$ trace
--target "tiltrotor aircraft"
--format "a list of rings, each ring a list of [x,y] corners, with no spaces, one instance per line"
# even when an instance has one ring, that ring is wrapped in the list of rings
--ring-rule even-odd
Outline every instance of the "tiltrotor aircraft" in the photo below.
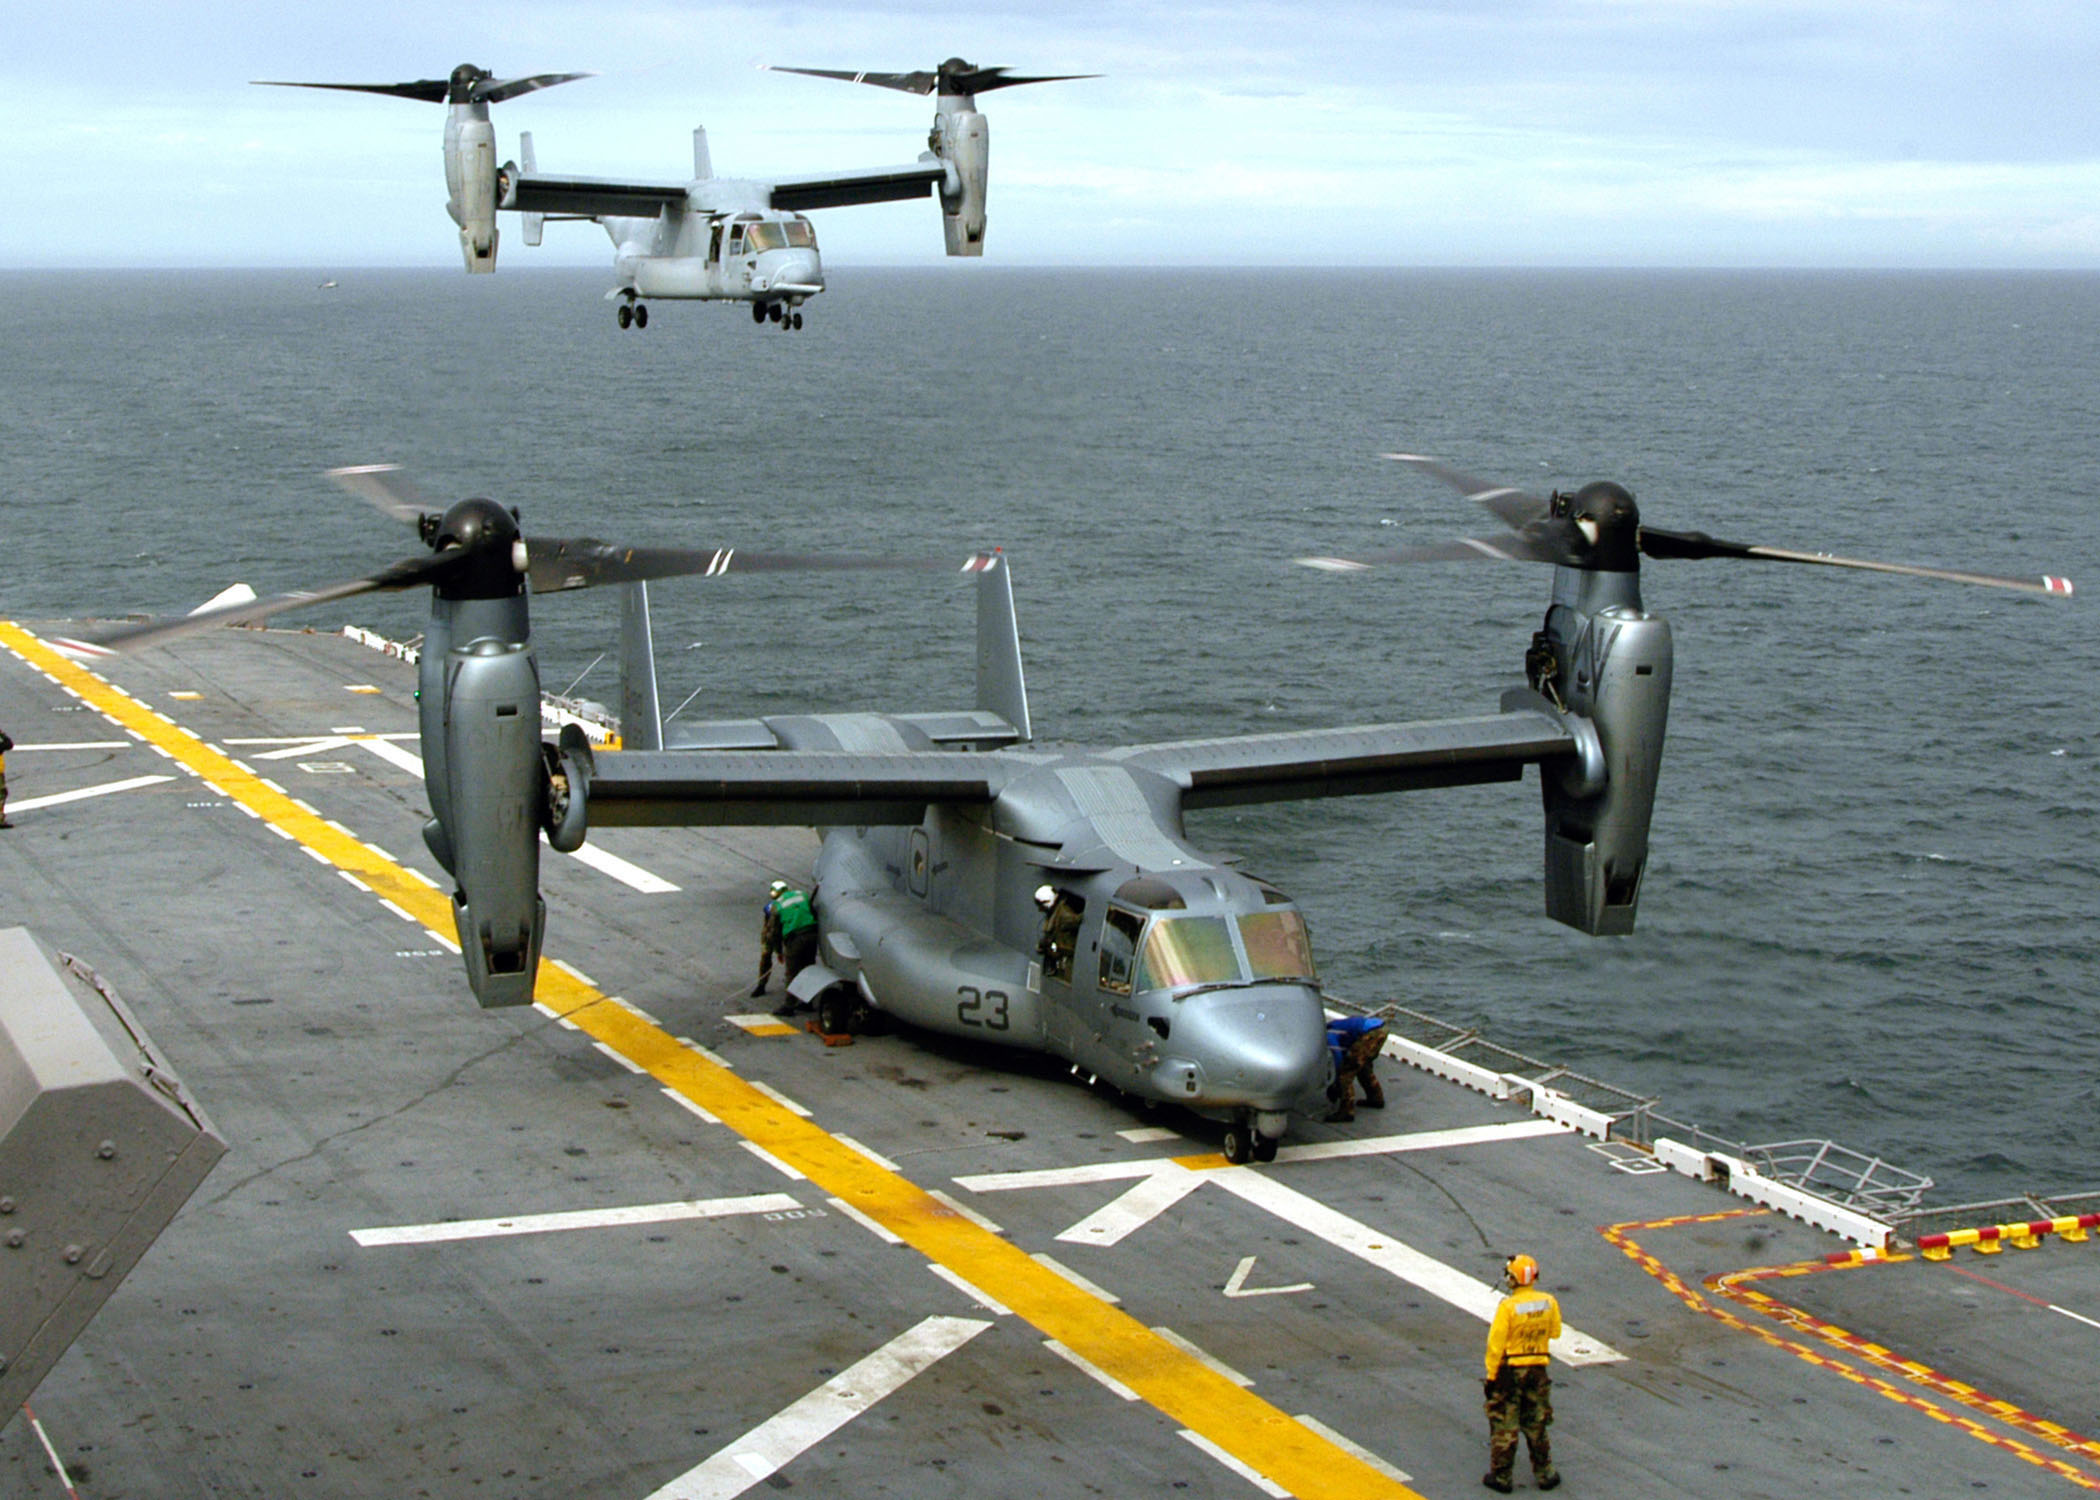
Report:
[[[459,228],[462,256],[469,273],[493,273],[498,256],[497,211],[519,212],[526,244],[538,247],[548,220],[596,221],[613,241],[616,285],[608,294],[621,327],[647,327],[649,298],[748,303],[754,322],[801,328],[801,306],[826,286],[808,210],[937,196],[940,202],[948,256],[982,256],[986,229],[988,127],[975,96],[1001,88],[1095,75],[1018,76],[951,58],[931,72],[885,73],[775,68],[936,96],[937,110],[926,151],[912,163],[766,179],[731,179],[714,175],[704,128],[694,131],[694,176],[689,182],[643,181],[540,173],[530,132],[520,135],[520,161],[499,164],[489,105],[590,75],[564,72],[501,80],[474,64],[459,64],[448,77],[382,85],[259,80],[266,85],[376,93],[449,105],[443,147],[449,213]]]
[[[545,921],[537,886],[539,832],[573,850],[591,826],[786,825],[825,829],[814,873],[822,955],[790,987],[834,1031],[872,1010],[933,1031],[1053,1054],[1137,1097],[1180,1104],[1225,1122],[1224,1151],[1234,1162],[1272,1157],[1293,1110],[1319,1096],[1330,1078],[1321,994],[1304,917],[1286,894],[1189,843],[1182,820],[1189,809],[1517,780],[1536,763],[1543,795],[1546,915],[1589,934],[1630,933],[1638,904],[1672,682],[1671,628],[1640,599],[1640,557],[1751,557],[1890,571],[2066,596],[2068,581],[2015,579],[1795,553],[1644,527],[1629,492],[1609,482],[1542,499],[1409,458],[1489,508],[1512,528],[1501,537],[1319,566],[1483,556],[1551,563],[1553,599],[1526,659],[1528,687],[1505,693],[1497,713],[1465,718],[1089,749],[1037,745],[1028,710],[1008,565],[998,553],[971,557],[977,590],[976,699],[970,710],[895,714],[817,713],[666,727],[659,711],[644,579],[753,568],[746,555],[623,550],[595,542],[521,540],[511,514],[488,500],[461,500],[439,517],[386,469],[339,470],[337,478],[418,529],[433,551],[353,583],[104,635],[103,645],[132,644],[374,589],[433,584],[435,600],[421,664],[421,725],[433,815],[424,837],[458,886],[453,905],[471,986],[485,1007],[530,1001]],[[623,749],[595,752],[573,725],[548,746],[536,730],[537,677],[526,624],[529,593],[615,581],[631,584],[621,633]],[[756,567],[872,566],[873,559],[761,558]]]

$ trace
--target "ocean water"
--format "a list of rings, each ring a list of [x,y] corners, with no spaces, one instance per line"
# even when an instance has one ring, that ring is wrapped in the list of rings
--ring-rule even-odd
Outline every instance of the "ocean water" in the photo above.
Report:
[[[1632,487],[1653,524],[1793,547],[2078,580],[2089,596],[2069,603],[1809,568],[1713,562],[1649,564],[1646,599],[1676,627],[1677,681],[1638,933],[1590,940],[1542,918],[1536,783],[1199,815],[1190,831],[1298,896],[1336,991],[1412,1005],[1661,1098],[1666,1112],[1750,1141],[1825,1135],[1940,1179],[1943,1199],[2100,1187],[2100,734],[2093,697],[2100,680],[2100,276],[1578,272],[1048,272],[961,263],[920,270],[837,270],[800,335],[755,328],[736,309],[659,303],[647,332],[618,332],[598,272],[348,273],[329,291],[309,272],[0,276],[0,496],[9,543],[0,613],[13,618],[186,609],[237,579],[265,593],[365,573],[409,551],[411,537],[319,479],[338,463],[401,461],[435,497],[485,493],[521,507],[529,530],[666,544],[950,554],[1000,544],[1011,553],[1038,734],[1096,744],[1488,712],[1512,684],[1550,588],[1545,568],[1481,563],[1324,577],[1287,560],[1492,530],[1464,502],[1375,455],[1405,448],[1540,490],[1611,476]],[[690,716],[968,703],[972,596],[958,579],[898,578],[729,578],[656,590],[663,691]],[[534,611],[548,686],[610,697],[614,600],[565,594]],[[401,595],[319,612],[411,636],[422,609]]]

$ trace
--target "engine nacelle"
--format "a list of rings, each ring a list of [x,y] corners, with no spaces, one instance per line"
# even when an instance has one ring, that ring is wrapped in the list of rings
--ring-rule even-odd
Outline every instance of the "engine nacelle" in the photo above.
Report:
[[[1557,567],[1553,601],[1528,664],[1533,687],[1594,727],[1595,743],[1578,733],[1586,753],[1542,770],[1545,823],[1545,887],[1548,916],[1592,935],[1630,934],[1634,924],[1665,733],[1674,658],[1668,621],[1642,612],[1637,574]]]
[[[514,636],[482,636],[455,644],[445,653],[443,719],[444,829],[457,888],[452,902],[460,946],[477,1000],[484,1008],[531,1003],[544,932],[545,907],[538,890],[539,844],[547,787],[539,729],[539,679],[530,646]]]
[[[496,220],[498,165],[493,127],[482,107],[481,118],[461,117],[457,109],[446,125],[445,162],[449,213],[459,227],[461,249],[466,270],[471,273],[492,273],[496,266],[498,235]]]
[[[974,110],[943,111],[936,119],[932,142],[936,155],[954,167],[958,189],[941,194],[946,252],[949,256],[982,257],[986,225],[986,200],[988,173],[988,128],[985,116]]]

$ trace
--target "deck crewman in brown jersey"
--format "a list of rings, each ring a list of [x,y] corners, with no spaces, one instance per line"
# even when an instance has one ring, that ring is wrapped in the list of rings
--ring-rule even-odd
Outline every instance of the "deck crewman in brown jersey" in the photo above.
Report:
[[[1496,1311],[1486,1343],[1484,1393],[1490,1432],[1490,1467],[1480,1483],[1501,1494],[1513,1491],[1512,1472],[1520,1431],[1527,1443],[1538,1489],[1551,1490],[1562,1482],[1551,1461],[1548,1428],[1552,1421],[1548,1344],[1563,1331],[1557,1300],[1536,1285],[1538,1265],[1530,1255],[1518,1254],[1508,1260],[1504,1274],[1509,1290]]]

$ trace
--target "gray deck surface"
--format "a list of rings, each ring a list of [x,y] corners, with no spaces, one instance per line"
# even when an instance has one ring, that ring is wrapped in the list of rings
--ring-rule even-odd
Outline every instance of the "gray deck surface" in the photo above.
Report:
[[[95,965],[132,1005],[230,1143],[231,1152],[34,1399],[83,1496],[651,1496],[926,1318],[982,1320],[988,1327],[749,1487],[841,1496],[1257,1496],[1265,1491],[1181,1435],[1180,1423],[1075,1369],[1020,1317],[993,1312],[753,1153],[543,1013],[476,1010],[456,958],[330,868],[1,652],[0,705],[17,828],[0,836],[0,925],[22,924]],[[1058,1239],[1140,1181],[1137,1176],[973,1191],[956,1179],[1213,1152],[1214,1128],[1172,1111],[1146,1117],[1037,1063],[897,1034],[829,1050],[807,1035],[756,1035],[724,1019],[770,1006],[748,999],[764,881],[808,873],[810,834],[617,830],[593,841],[679,889],[655,894],[550,853],[548,952],[932,1187],[1242,1374],[1282,1413],[1308,1415],[1406,1472],[1427,1496],[1481,1494],[1480,1320],[1342,1245],[1352,1224],[1485,1282],[1516,1249],[1536,1254],[1570,1321],[1626,1357],[1556,1371],[1556,1452],[1571,1496],[2050,1495],[2100,1487],[2100,1464],[1700,1289],[1706,1275],[1815,1258],[1846,1247],[1800,1224],[1760,1213],[1628,1233],[1729,1321],[1701,1314],[1599,1232],[1599,1226],[1744,1211],[1743,1202],[1567,1133],[1235,1170],[1288,1190],[1273,1205],[1209,1180],[1108,1246]],[[414,753],[411,669],[338,636],[238,631],[198,638],[103,669],[111,680],[426,875],[421,782],[363,742],[311,745],[354,728]],[[2082,1434],[2100,1429],[2088,1371],[2100,1320],[2100,1241],[1956,1262],[1863,1267],[1755,1283],[1762,1290]],[[766,1213],[364,1248],[357,1229],[773,1194],[794,1202]],[[1387,1108],[1342,1127],[1296,1121],[1290,1146],[1529,1120],[1518,1108],[1394,1067]],[[0,1430],[0,1497],[59,1495],[28,1422]],[[171,780],[38,809],[31,800],[150,774]]]

